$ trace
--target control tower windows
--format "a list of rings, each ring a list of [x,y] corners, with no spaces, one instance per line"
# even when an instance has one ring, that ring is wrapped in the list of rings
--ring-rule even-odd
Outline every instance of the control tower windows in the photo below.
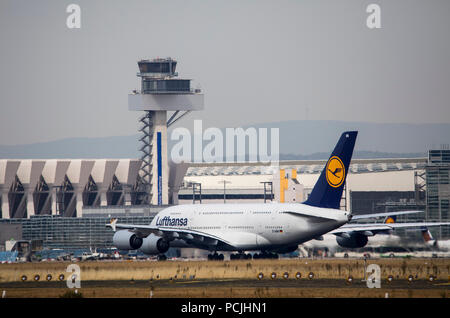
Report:
[[[161,80],[149,79],[144,79],[142,83],[142,93],[146,94],[147,93],[170,92],[190,92],[190,80],[180,79]]]

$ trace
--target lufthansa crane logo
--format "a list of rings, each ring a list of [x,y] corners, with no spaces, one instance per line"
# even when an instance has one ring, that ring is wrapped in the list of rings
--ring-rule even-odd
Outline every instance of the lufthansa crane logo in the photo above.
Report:
[[[394,221],[393,217],[389,216],[386,220],[385,222],[386,224],[390,224],[395,223],[395,219]]]
[[[335,156],[334,156],[329,159],[329,160],[326,167],[326,178],[329,185],[335,188],[339,187],[343,184],[345,175],[345,169],[344,165],[342,161],[339,157]]]

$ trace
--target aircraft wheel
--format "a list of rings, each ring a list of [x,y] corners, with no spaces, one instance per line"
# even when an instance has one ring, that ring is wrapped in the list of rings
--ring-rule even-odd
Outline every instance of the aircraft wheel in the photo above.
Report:
[[[223,254],[219,254],[216,252],[213,254],[209,254],[208,256],[208,260],[215,260],[215,261],[219,260],[223,261],[224,260],[224,256]]]

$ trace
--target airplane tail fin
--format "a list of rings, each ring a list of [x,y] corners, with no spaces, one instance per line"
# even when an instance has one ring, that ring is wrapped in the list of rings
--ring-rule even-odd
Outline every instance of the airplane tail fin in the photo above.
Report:
[[[349,131],[342,134],[313,189],[307,200],[303,203],[312,206],[330,208],[339,209],[342,193],[349,167],[358,131]]]
[[[437,242],[433,237],[431,233],[427,227],[423,227],[421,228],[422,236],[424,240],[427,245],[436,246],[437,246]]]
[[[396,222],[396,217],[397,219],[396,215],[392,215],[390,216],[386,216],[383,223],[386,224],[391,224]]]

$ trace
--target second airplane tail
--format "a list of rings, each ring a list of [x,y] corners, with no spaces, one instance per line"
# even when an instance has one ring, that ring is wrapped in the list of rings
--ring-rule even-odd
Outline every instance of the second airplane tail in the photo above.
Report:
[[[433,237],[431,233],[427,227],[423,227],[422,229],[421,227],[422,236],[426,245],[437,247],[437,242]]]
[[[313,206],[328,208],[339,209],[342,193],[349,167],[358,131],[349,131],[342,134],[313,189],[307,200],[302,203]]]

